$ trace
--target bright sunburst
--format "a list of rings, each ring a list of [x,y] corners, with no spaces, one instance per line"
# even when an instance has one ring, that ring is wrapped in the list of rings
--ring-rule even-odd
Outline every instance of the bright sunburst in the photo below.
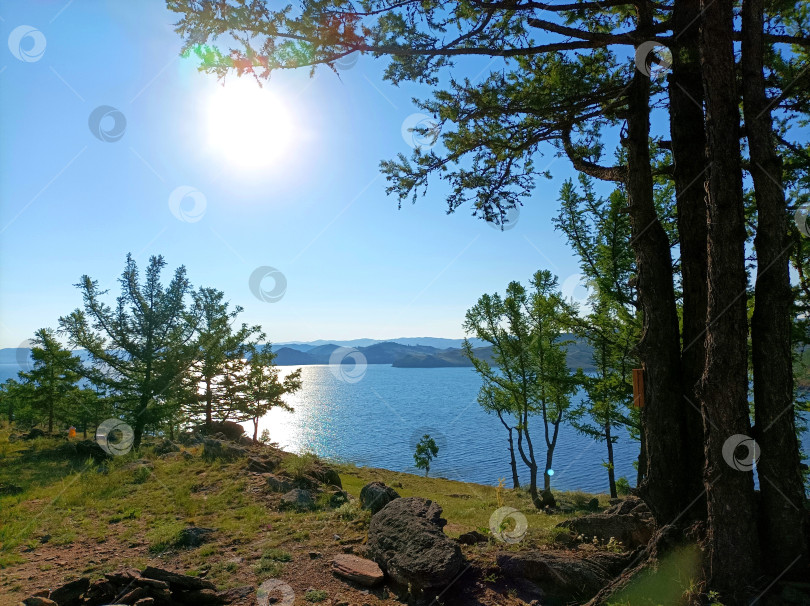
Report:
[[[262,88],[253,80],[246,78],[228,80],[225,85],[218,85],[208,103],[207,125],[209,146],[230,163],[243,168],[257,168],[270,166],[288,151],[294,139],[294,126],[291,114],[281,99],[266,87]]]

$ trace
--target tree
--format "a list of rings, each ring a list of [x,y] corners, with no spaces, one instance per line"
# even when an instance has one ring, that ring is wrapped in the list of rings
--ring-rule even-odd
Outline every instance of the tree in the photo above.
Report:
[[[478,401],[487,406],[496,405],[503,412],[507,411],[516,418],[518,451],[530,474],[529,492],[534,502],[539,503],[537,488],[538,463],[529,423],[535,415],[541,416],[546,452],[544,471],[544,490],[550,490],[551,471],[560,428],[570,405],[570,397],[577,389],[575,380],[567,365],[566,354],[568,341],[563,338],[565,328],[570,326],[575,311],[563,298],[557,287],[557,280],[545,269],[534,274],[531,284],[533,289],[530,294],[519,282],[511,282],[506,289],[506,296],[484,294],[467,313],[464,328],[465,332],[490,344],[493,349],[492,362],[477,357],[469,341],[465,339],[464,352],[484,382]]]
[[[425,477],[427,477],[429,473],[431,461],[438,456],[439,449],[434,440],[426,433],[420,440],[416,446],[414,457],[416,468],[425,470]]]
[[[18,373],[19,379],[33,387],[28,393],[28,401],[34,412],[46,424],[48,433],[53,433],[55,422],[76,418],[80,390],[78,383],[81,377],[79,370],[81,366],[81,359],[62,347],[52,329],[43,328],[36,331],[32,344],[33,369]]]
[[[517,427],[509,424],[504,418],[504,415],[509,415],[512,410],[511,400],[508,392],[500,388],[497,384],[485,382],[480,390],[478,397],[478,402],[487,413],[495,413],[502,424],[508,432],[508,440],[510,460],[510,467],[512,475],[513,485],[513,489],[518,489],[520,485],[515,452],[513,434]],[[467,351],[467,342],[465,339],[465,354]],[[467,354],[469,358],[471,354]]]
[[[225,372],[227,364],[237,358],[244,357],[243,345],[262,330],[258,326],[248,327],[245,323],[234,331],[233,324],[242,308],[238,306],[229,311],[229,303],[224,300],[224,292],[211,288],[200,288],[196,294],[196,300],[201,316],[194,344],[195,360],[189,369],[185,382],[187,389],[186,399],[191,402],[188,412],[191,417],[203,416],[206,428],[210,430],[217,403],[215,399],[215,382]]]
[[[161,404],[161,397],[180,380],[194,359],[194,349],[191,345],[199,314],[195,307],[188,309],[187,302],[192,290],[183,265],[177,269],[171,282],[165,287],[161,282],[161,273],[166,264],[162,256],[151,256],[145,274],[145,282],[141,284],[137,265],[129,253],[120,281],[121,293],[117,298],[115,308],[105,304],[101,299],[109,291],[100,291],[96,281],[85,275],[77,285],[83,296],[84,307],[60,319],[61,330],[67,334],[72,345],[87,350],[94,364],[85,368],[84,374],[92,383],[106,388],[117,400],[126,419],[133,427],[135,448],[139,448],[145,427],[158,424],[170,411]]]
[[[301,387],[300,369],[289,374],[283,380],[279,380],[279,369],[273,362],[276,356],[269,344],[262,346],[253,343],[246,349],[249,359],[246,364],[246,369],[242,374],[242,396],[239,411],[243,418],[251,420],[254,426],[253,439],[254,443],[258,442],[258,422],[273,409],[278,408],[292,412],[293,408],[284,400],[284,396],[297,392]],[[263,333],[259,338],[264,340]]]
[[[21,383],[14,379],[7,379],[0,387],[0,404],[5,411],[9,423],[26,424],[34,424],[34,415],[30,404],[32,397],[33,385],[27,382]]]

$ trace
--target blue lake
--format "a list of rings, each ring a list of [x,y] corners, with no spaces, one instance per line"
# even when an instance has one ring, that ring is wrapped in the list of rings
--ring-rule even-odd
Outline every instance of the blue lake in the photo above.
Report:
[[[295,412],[275,410],[261,420],[259,430],[268,429],[271,439],[287,451],[299,452],[312,451],[321,456],[373,467],[416,473],[413,458],[415,443],[427,432],[436,440],[441,450],[431,466],[431,476],[495,485],[501,477],[511,486],[507,433],[496,416],[485,413],[476,400],[481,381],[471,368],[396,368],[386,365],[369,365],[363,374],[346,382],[335,375],[340,366],[315,365],[302,367],[303,389],[288,399]],[[606,446],[563,425],[555,452],[552,487],[562,490],[607,492]],[[638,455],[638,444],[620,430],[618,443],[614,445],[616,477],[625,476],[634,485],[636,474],[633,464]],[[530,424],[537,460],[543,463],[546,450],[540,417],[534,417]],[[16,376],[18,365],[0,365],[0,381]],[[529,476],[525,465],[518,459],[520,481],[528,484]],[[803,436],[804,451],[810,451],[810,433]],[[281,367],[283,376],[295,367]],[[246,429],[252,433],[252,423],[245,423]]]

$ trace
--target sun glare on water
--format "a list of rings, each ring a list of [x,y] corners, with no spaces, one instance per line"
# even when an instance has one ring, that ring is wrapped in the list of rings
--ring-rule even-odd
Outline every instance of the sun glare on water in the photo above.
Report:
[[[207,120],[208,143],[213,152],[222,157],[235,166],[250,169],[270,167],[288,152],[294,140],[293,116],[280,98],[265,86],[261,87],[253,80],[247,78],[229,79],[224,85],[217,85],[208,103]]]

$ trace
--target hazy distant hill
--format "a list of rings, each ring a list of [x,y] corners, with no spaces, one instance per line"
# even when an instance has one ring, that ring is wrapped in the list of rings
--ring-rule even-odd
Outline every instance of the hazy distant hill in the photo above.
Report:
[[[295,343],[287,344],[275,344],[271,346],[276,355],[275,363],[284,366],[298,366],[318,364],[328,364],[333,353],[339,347],[352,347],[364,355],[368,364],[388,364],[401,368],[470,367],[470,363],[464,356],[460,347],[462,339],[424,338],[406,338],[389,341],[378,341],[370,339],[361,339],[350,341]],[[568,360],[569,366],[573,368],[582,367],[585,371],[592,370],[591,350],[587,344],[581,341],[577,341],[569,347]],[[25,357],[30,354],[30,350],[14,348],[0,349],[0,364],[18,364],[18,354]],[[485,359],[491,359],[491,347],[482,347],[483,341],[474,340],[476,354]],[[88,358],[87,351],[77,350],[75,354],[85,360]],[[368,345],[349,345],[362,342]],[[455,346],[445,346],[449,342]]]

